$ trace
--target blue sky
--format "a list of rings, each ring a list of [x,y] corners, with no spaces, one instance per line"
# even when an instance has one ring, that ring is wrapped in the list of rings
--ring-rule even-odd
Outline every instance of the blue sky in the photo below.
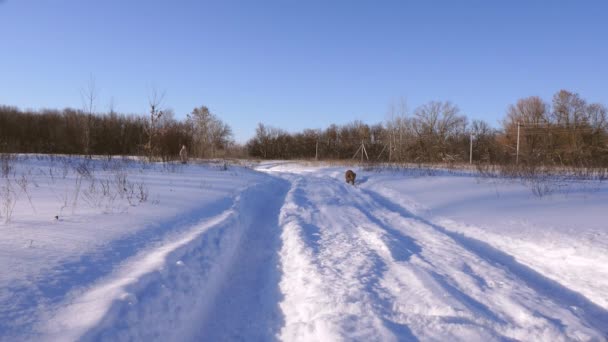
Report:
[[[93,75],[98,91],[97,110],[106,112],[113,101],[116,111],[141,114],[147,111],[147,100],[152,88],[167,92],[164,103],[181,119],[196,106],[206,105],[233,128],[237,142],[244,142],[252,136],[258,121],[294,132],[306,128],[323,128],[332,123],[342,124],[357,119],[371,124],[386,120],[389,104],[404,97],[410,110],[430,100],[448,100],[454,102],[471,119],[484,119],[496,127],[509,104],[525,96],[538,95],[548,100],[559,88],[575,91],[591,102],[608,103],[608,1],[316,1],[283,0],[279,1],[164,1],[0,0],[0,104],[36,109],[73,107],[82,108],[81,91]]]

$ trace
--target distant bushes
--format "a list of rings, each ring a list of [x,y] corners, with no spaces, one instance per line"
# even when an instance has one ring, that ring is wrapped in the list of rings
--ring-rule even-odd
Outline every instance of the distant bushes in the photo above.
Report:
[[[228,150],[232,150],[232,133],[229,127],[216,117],[211,115],[213,126],[222,129],[219,133],[210,129],[203,132],[198,127],[206,123],[189,119],[182,121],[175,120],[170,110],[158,111],[153,122],[144,116],[118,114],[114,112],[90,115],[81,111],[72,109],[56,110],[26,111],[12,107],[0,106],[0,152],[7,153],[89,154],[94,155],[132,155],[151,156],[165,160],[171,160],[177,158],[181,146],[185,145],[191,150],[190,155],[196,157],[210,157],[223,156]],[[200,134],[206,134],[203,138]]]
[[[550,104],[537,97],[524,98],[509,107],[501,128],[495,129],[484,121],[476,120],[470,122],[457,106],[449,102],[432,101],[417,108],[410,115],[403,104],[397,108],[393,106],[389,113],[390,119],[382,124],[370,125],[357,121],[342,126],[332,125],[323,130],[306,129],[296,133],[289,133],[281,129],[259,124],[255,135],[247,144],[248,153],[254,157],[269,159],[360,159],[372,161],[407,163],[467,163],[471,160],[476,164],[545,166],[608,167],[608,115],[605,105],[595,103],[589,104],[577,94],[565,90],[561,90],[555,94]]]
[[[186,145],[190,156],[204,158],[229,157],[251,157],[265,159],[300,159],[345,160],[354,158],[372,162],[421,163],[472,163],[479,164],[560,167],[566,166],[600,168],[608,167],[608,116],[606,106],[596,103],[588,103],[576,93],[561,90],[553,96],[551,104],[536,96],[521,99],[509,106],[501,127],[497,129],[480,120],[469,121],[456,105],[449,102],[432,101],[420,106],[410,114],[404,104],[390,108],[388,121],[372,125],[356,121],[341,126],[333,124],[324,129],[306,129],[294,133],[259,123],[253,138],[244,147],[234,144],[231,128],[204,106],[197,107],[183,121],[175,120],[172,110],[162,110],[155,101],[150,101],[150,115],[127,115],[111,112],[103,114],[71,109],[57,110],[23,111],[12,107],[0,106],[0,153],[45,153],[109,155],[138,155],[167,160],[177,159],[181,145]]]

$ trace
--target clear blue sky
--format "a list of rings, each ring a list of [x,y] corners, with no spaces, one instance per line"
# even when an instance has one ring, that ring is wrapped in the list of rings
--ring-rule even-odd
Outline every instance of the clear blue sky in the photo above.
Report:
[[[332,123],[342,124],[356,119],[375,124],[386,119],[389,103],[405,97],[410,110],[430,100],[451,100],[471,119],[484,119],[496,127],[509,105],[522,97],[537,95],[549,100],[556,91],[563,88],[578,92],[589,101],[608,103],[608,1],[323,1],[319,0],[237,1],[17,0],[0,0],[0,104],[36,109],[73,107],[82,108],[80,92],[93,74],[98,90],[97,110],[106,112],[112,99],[119,112],[145,113],[151,86],[166,91],[165,104],[175,110],[177,119],[182,118],[196,106],[206,105],[232,127],[237,141],[243,142],[252,136],[258,121],[294,132],[305,128],[323,128]]]

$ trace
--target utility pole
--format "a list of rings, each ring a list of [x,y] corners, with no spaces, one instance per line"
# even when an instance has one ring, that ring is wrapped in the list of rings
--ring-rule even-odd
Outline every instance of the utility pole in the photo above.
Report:
[[[315,160],[318,161],[318,150],[319,142],[317,139],[316,143],[316,147]]]
[[[516,156],[516,165],[518,165],[519,155],[520,137],[520,124],[518,120],[517,125],[517,139]]]
[[[470,134],[470,164],[472,164],[472,160],[473,144],[473,139],[474,135],[472,134]]]

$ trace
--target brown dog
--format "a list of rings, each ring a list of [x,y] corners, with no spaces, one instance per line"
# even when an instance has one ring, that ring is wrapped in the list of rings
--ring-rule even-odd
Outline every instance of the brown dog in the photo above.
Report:
[[[347,170],[345,173],[345,179],[347,183],[352,183],[350,184],[355,185],[356,173],[355,173],[351,170]]]

